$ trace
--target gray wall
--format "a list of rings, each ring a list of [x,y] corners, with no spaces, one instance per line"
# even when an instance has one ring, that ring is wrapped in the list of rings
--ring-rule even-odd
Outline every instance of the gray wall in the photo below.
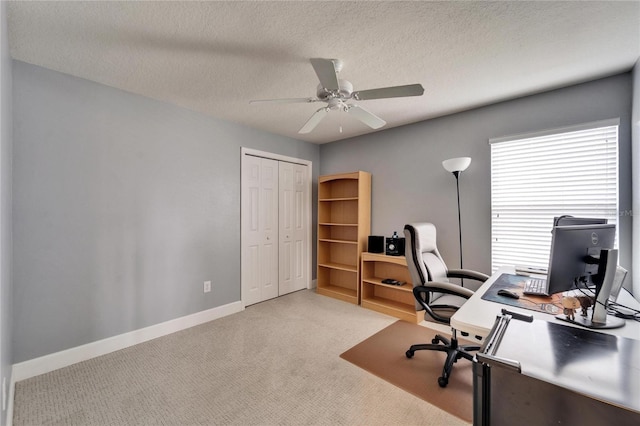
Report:
[[[634,242],[632,252],[633,256],[632,265],[634,271],[633,278],[633,293],[636,297],[640,296],[640,273],[636,271],[640,268],[640,220],[633,220],[633,218],[640,216],[640,60],[638,60],[632,72],[633,78],[632,124],[632,168],[633,172],[632,181],[632,213],[633,226],[632,239]]]
[[[619,143],[620,147],[620,211],[628,211],[631,207],[631,169],[630,150],[631,74],[627,73],[562,89],[535,95],[347,140],[322,145],[320,151],[321,175],[362,169],[372,173],[372,234],[390,236],[394,230],[401,231],[405,223],[417,221],[431,221],[438,229],[439,248],[446,262],[451,265],[458,265],[458,241],[455,178],[443,169],[441,162],[451,157],[468,156],[472,158],[471,167],[460,176],[464,263],[465,267],[490,273],[490,196],[490,138],[548,129],[617,117],[621,119]],[[623,216],[620,221],[620,257],[622,266],[630,266],[631,234],[631,217]],[[427,93],[424,101],[429,102]]]
[[[313,161],[315,186],[318,174],[319,146],[261,132],[201,115],[178,107],[21,62],[14,62],[14,265],[14,335],[13,362],[19,362],[240,300],[240,146]],[[204,280],[213,280],[213,292],[204,295],[202,288]]]
[[[12,288],[11,271],[12,247],[11,234],[12,230],[11,211],[11,192],[12,118],[12,63],[9,53],[7,31],[6,2],[0,2],[0,65],[0,195],[0,387],[4,379],[8,390],[11,381],[12,321]],[[6,424],[6,410],[0,414],[0,425]]]

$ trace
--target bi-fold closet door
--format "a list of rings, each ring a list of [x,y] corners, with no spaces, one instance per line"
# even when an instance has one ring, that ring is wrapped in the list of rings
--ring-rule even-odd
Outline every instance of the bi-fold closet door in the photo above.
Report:
[[[241,205],[242,223],[242,257],[241,262],[242,298],[245,306],[256,303],[308,287],[308,241],[309,187],[307,166],[299,164],[244,154],[242,165],[242,201]]]

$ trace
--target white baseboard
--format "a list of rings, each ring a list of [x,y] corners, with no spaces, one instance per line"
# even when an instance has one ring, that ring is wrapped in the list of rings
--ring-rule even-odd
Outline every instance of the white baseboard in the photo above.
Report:
[[[244,307],[240,300],[232,303],[147,327],[76,347],[18,363],[12,366],[11,391],[13,391],[14,383],[20,381],[80,362],[84,361],[160,337],[195,326],[242,311]],[[13,407],[13,395],[11,394],[9,400],[9,408]]]
[[[8,395],[6,415],[6,421],[5,425],[8,426],[12,426],[13,414],[14,399],[15,387],[15,382],[12,377],[10,384],[9,395]]]

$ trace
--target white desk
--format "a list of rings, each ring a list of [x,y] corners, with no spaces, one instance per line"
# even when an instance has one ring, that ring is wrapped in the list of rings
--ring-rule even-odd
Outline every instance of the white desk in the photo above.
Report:
[[[554,315],[515,307],[510,305],[506,305],[482,299],[484,294],[502,273],[514,274],[516,270],[512,267],[502,267],[485,282],[474,294],[451,318],[451,327],[459,332],[469,333],[470,337],[477,336],[486,337],[489,333],[502,309],[506,309],[510,311],[527,315],[531,315],[536,319],[577,327],[569,322],[557,320]],[[592,330],[610,334],[640,340],[640,322],[628,319],[624,327],[616,329]],[[640,303],[633,298],[624,288],[619,294],[618,303],[640,310]]]

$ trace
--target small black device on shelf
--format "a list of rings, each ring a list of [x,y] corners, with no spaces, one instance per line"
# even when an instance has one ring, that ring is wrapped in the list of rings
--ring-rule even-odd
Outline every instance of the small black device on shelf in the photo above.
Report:
[[[406,282],[400,281],[394,279],[388,278],[381,280],[382,283],[392,285],[401,286],[405,284],[406,284]]]
[[[371,253],[383,253],[385,252],[384,241],[385,240],[383,236],[374,236],[372,235],[368,237],[368,247],[367,251]]]
[[[395,230],[391,238],[386,238],[386,255],[395,256],[405,256],[405,238],[400,238]]]

